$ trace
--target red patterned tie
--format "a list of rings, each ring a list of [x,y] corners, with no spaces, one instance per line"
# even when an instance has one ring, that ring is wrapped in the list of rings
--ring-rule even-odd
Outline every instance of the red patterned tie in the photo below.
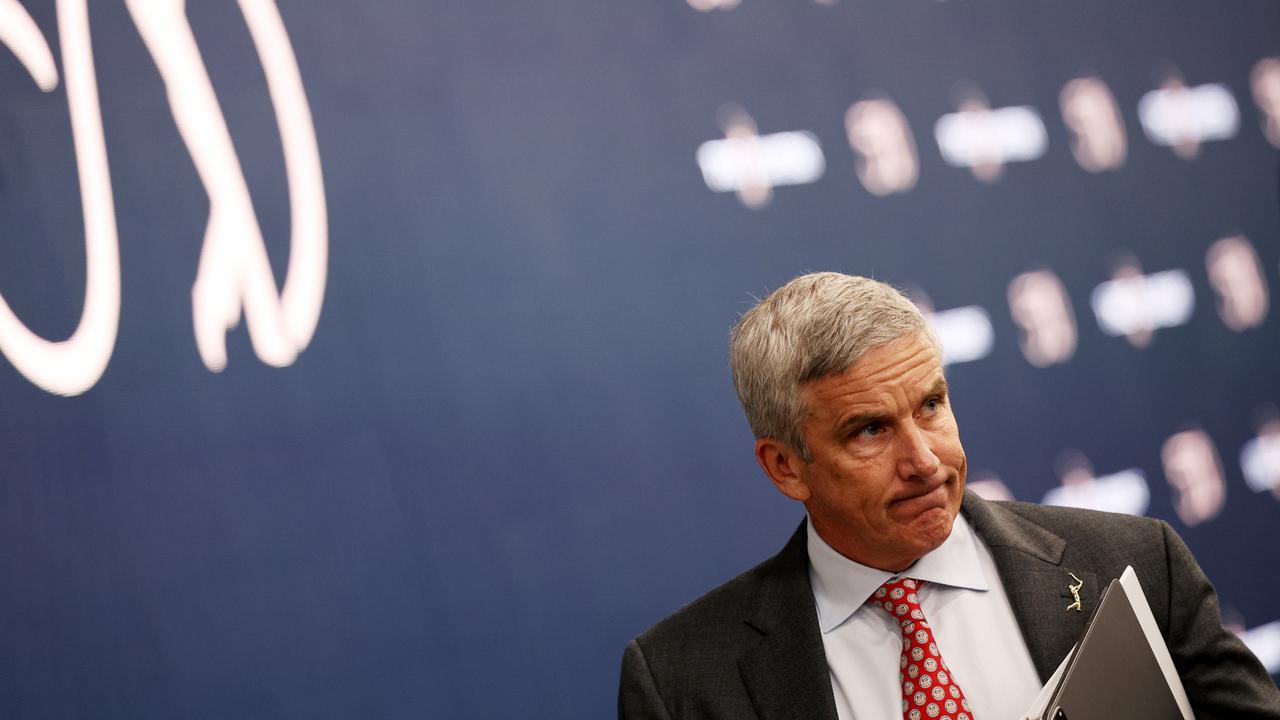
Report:
[[[921,609],[917,592],[925,582],[904,578],[889,581],[880,587],[868,601],[884,609],[898,622],[902,636],[902,649],[900,663],[900,680],[902,688],[903,720],[974,720],[965,696],[942,657],[930,627]]]

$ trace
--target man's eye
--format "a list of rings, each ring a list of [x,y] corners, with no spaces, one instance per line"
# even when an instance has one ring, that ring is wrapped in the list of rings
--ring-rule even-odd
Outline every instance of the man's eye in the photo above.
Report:
[[[932,412],[936,411],[942,407],[942,398],[939,396],[934,396],[925,401],[923,408],[926,410]]]
[[[857,434],[869,436],[875,436],[880,434],[885,430],[882,424],[873,422],[863,426]]]

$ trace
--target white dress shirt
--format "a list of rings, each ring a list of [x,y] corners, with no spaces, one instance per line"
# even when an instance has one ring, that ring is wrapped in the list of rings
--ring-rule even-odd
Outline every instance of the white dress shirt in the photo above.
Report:
[[[865,604],[866,599],[883,583],[893,577],[910,577],[928,582],[919,593],[920,604],[953,677],[967,697],[975,720],[1013,720],[1026,710],[1042,686],[1015,619],[988,548],[959,515],[946,542],[897,575],[852,562],[830,547],[808,523],[810,574],[839,720],[888,720],[902,717],[899,671],[901,636],[897,623],[881,608]]]

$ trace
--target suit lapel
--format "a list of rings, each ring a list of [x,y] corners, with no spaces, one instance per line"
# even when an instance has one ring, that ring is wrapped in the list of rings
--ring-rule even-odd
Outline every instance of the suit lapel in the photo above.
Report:
[[[1015,617],[1042,682],[1047,681],[1080,637],[1098,601],[1101,590],[1093,573],[1063,563],[1067,542],[1057,535],[1000,505],[987,502],[967,492],[961,510],[990,549]],[[1069,609],[1075,600],[1068,586],[1077,585],[1069,573],[1074,573],[1083,586],[1078,589],[1081,602],[1080,610]]]
[[[1074,602],[1067,588],[1068,584],[1075,584],[1064,567],[1030,558],[1016,550],[1005,547],[991,549],[1014,613],[1041,681],[1046,682],[1081,636],[1098,598],[1088,588],[1096,588],[1096,580],[1092,574],[1076,570],[1074,574],[1083,581],[1085,587],[1080,590],[1082,611],[1066,609]]]
[[[783,550],[774,559],[774,566],[762,583],[757,604],[745,622],[762,635],[760,643],[739,661],[740,674],[761,720],[781,720],[788,718],[836,720],[837,715],[825,652],[818,626],[815,602],[809,580],[805,523],[801,525]]]

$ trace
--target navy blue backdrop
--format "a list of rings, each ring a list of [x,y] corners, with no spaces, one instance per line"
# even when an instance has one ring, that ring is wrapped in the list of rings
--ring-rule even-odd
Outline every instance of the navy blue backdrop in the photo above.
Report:
[[[1088,0],[762,0],[318,2],[278,1],[314,127],[328,221],[322,310],[295,358],[265,363],[243,321],[228,333],[226,369],[213,373],[194,340],[192,296],[212,203],[151,47],[124,2],[89,2],[88,19],[119,247],[119,321],[105,369],[85,387],[50,393],[7,359],[0,372],[0,715],[27,718],[609,717],[623,644],[643,628],[778,549],[802,514],[759,473],[728,374],[727,331],[756,296],[809,269],[866,273],[908,288],[938,310],[976,307],[955,338],[976,338],[977,351],[948,370],[973,481],[1036,502],[1065,481],[1110,503],[1171,520],[1220,590],[1229,621],[1280,671],[1280,581],[1273,556],[1280,519],[1280,463],[1273,417],[1280,394],[1280,322],[1266,300],[1280,281],[1280,153],[1266,132],[1278,117],[1280,4],[1261,0],[1151,4]],[[78,328],[88,272],[77,158],[60,19],[76,2],[5,1],[30,13],[61,74],[45,91],[11,48],[0,48],[0,294],[32,334],[64,341]],[[231,2],[188,2],[185,11],[248,187],[277,287],[289,271],[292,187],[272,97],[242,8]],[[1011,282],[1030,271],[1049,277],[1039,321],[1072,318],[1069,348],[1037,357],[1011,304]],[[1072,150],[1080,132],[1064,112],[1064,85],[1081,77],[1095,80],[1090,129],[1112,144],[1093,170]],[[889,141],[851,143],[851,105],[880,100]],[[878,148],[913,167],[886,188],[858,174]],[[719,167],[741,193],[716,191],[701,147],[731,134]],[[938,121],[964,108],[981,132],[949,142]],[[1098,288],[1128,272],[1139,279],[1098,311]],[[1226,237],[1236,260],[1215,279],[1211,247]],[[1140,111],[1144,96],[1163,87],[1166,107]],[[1108,333],[1099,317],[1130,323],[1125,334]]]

